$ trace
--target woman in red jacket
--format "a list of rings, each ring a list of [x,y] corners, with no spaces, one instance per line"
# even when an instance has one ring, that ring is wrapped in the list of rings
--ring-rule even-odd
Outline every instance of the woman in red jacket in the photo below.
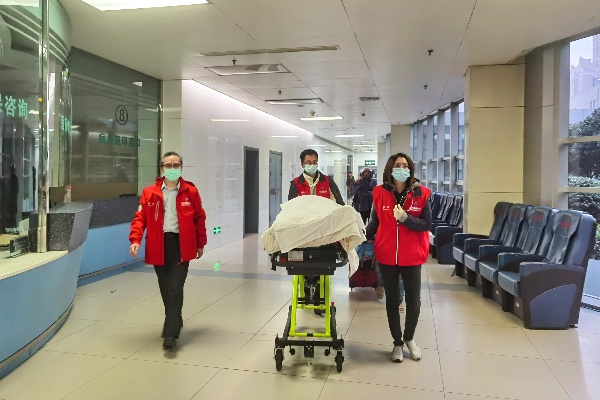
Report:
[[[420,312],[421,265],[427,261],[429,249],[429,231],[431,223],[431,210],[428,201],[431,191],[420,185],[419,180],[414,177],[414,165],[409,156],[403,153],[399,153],[390,157],[385,166],[383,177],[384,183],[373,190],[373,206],[370,223],[367,227],[367,240],[375,240],[374,251],[384,282],[388,323],[394,342],[392,361],[403,362],[403,347],[405,343],[413,360],[421,360],[421,350],[413,339]],[[404,283],[406,307],[406,321],[403,337],[398,307],[399,301],[399,279],[400,275]]]

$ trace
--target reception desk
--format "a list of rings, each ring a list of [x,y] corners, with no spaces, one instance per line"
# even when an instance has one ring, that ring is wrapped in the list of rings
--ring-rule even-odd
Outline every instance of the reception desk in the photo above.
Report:
[[[130,257],[128,239],[130,222],[138,206],[139,198],[127,197],[119,199],[99,200],[90,203],[65,203],[53,208],[48,215],[48,253],[29,253],[18,258],[0,259],[0,379],[19,366],[51,339],[67,318],[75,297],[77,287],[142,265],[145,247],[144,241],[136,258]]]

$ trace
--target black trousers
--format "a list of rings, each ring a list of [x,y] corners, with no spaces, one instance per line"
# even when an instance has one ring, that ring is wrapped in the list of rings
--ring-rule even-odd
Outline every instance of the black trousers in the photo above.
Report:
[[[366,224],[366,221],[370,218],[371,212],[372,211],[360,211],[360,214],[362,218],[364,224]]]
[[[165,309],[165,319],[163,327],[162,337],[168,337],[179,338],[180,330],[183,324],[182,314],[183,300],[183,290],[189,267],[189,262],[185,262],[178,264],[181,259],[180,254],[179,235],[174,233],[165,233],[164,253],[165,255],[165,264],[161,266],[155,266],[155,270],[158,280],[161,295]]]
[[[394,266],[379,264],[380,271],[383,279],[386,297],[386,308],[389,327],[395,346],[403,346],[405,341],[409,341],[413,340],[420,312],[421,300],[420,296],[421,288],[421,266]],[[404,335],[403,337],[400,324],[399,303],[399,278],[401,275],[404,286],[406,306],[406,317]]]

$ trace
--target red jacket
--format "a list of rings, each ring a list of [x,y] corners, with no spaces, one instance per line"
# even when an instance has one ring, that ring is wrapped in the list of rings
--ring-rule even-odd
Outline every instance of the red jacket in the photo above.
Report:
[[[131,225],[131,230],[129,238],[130,242],[140,244],[145,230],[146,230],[146,244],[145,263],[153,265],[164,265],[164,200],[162,191],[163,177],[157,179],[155,184],[147,187],[143,190],[139,206]],[[207,242],[206,228],[205,224],[206,215],[202,205],[200,195],[194,184],[180,179],[180,185],[176,199],[176,205],[178,217],[179,228],[181,263],[197,258],[197,249],[204,248]]]
[[[319,181],[315,188],[315,195],[322,197],[328,198],[329,200],[331,194],[330,189],[329,181],[329,177],[323,175],[324,179]],[[311,195],[310,185],[303,179],[301,183],[297,176],[294,180],[299,196],[307,195]]]
[[[376,212],[379,224],[375,238],[374,251],[377,262],[387,265],[410,266],[422,265],[427,261],[429,252],[429,232],[411,230],[402,223],[397,222],[394,216],[393,210],[397,203],[393,191],[387,190],[383,184],[373,189],[373,206]],[[415,190],[409,192],[404,203],[403,209],[411,216],[419,218],[432,191],[419,185]]]

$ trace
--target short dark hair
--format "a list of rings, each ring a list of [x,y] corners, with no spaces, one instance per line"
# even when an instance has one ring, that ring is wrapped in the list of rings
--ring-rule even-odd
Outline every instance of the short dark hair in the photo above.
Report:
[[[391,156],[388,160],[385,166],[384,171],[383,178],[384,182],[394,186],[394,181],[392,176],[392,172],[393,166],[397,158],[405,158],[409,167],[410,172],[410,176],[406,183],[408,187],[412,186],[415,180],[414,173],[415,173],[414,168],[414,164],[411,158],[407,154],[403,153],[398,153]]]
[[[183,160],[182,158],[177,152],[173,151],[169,151],[164,154],[161,159],[161,168],[163,165],[164,159],[167,157],[172,156],[176,156],[180,159],[180,163],[183,167]]]
[[[302,151],[300,155],[300,159],[301,163],[304,163],[304,160],[307,155],[313,155],[317,157],[318,159],[318,154],[315,150],[311,149],[307,149],[303,151]]]

